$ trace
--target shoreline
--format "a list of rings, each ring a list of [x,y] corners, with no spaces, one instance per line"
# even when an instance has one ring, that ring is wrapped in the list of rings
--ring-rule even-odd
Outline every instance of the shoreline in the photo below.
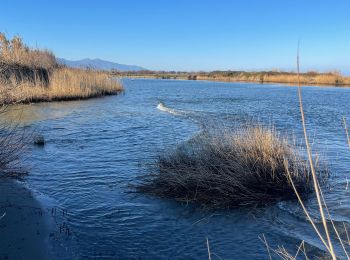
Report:
[[[78,97],[68,97],[56,98],[58,97],[48,99],[40,98],[30,100],[26,100],[17,102],[7,103],[0,103],[0,106],[4,106],[23,105],[28,105],[42,103],[62,102],[77,101],[82,101],[99,98],[102,98],[110,96],[116,96],[121,94],[125,91],[124,90],[123,88],[122,90],[109,93],[105,93],[100,95],[93,95],[86,97],[76,96]]]
[[[254,80],[249,80],[227,79],[219,79],[208,77],[197,77],[197,79],[193,80],[194,79],[189,79],[186,77],[177,76],[177,77],[162,78],[158,76],[148,75],[120,75],[120,78],[141,79],[149,79],[170,80],[174,80],[195,81],[208,81],[213,82],[234,83],[251,83],[264,85],[267,84],[282,84],[288,86],[293,86],[297,87],[299,83],[295,82],[271,81],[266,81],[262,82]],[[350,84],[337,84],[339,85],[328,83],[318,83],[302,82],[300,83],[304,86],[314,86],[338,88],[350,88]]]
[[[66,210],[57,207],[56,202],[35,190],[27,187],[26,182],[19,181],[15,179],[5,178],[0,181],[0,259],[34,259],[38,260],[55,259],[70,259],[74,258],[70,246],[72,235],[69,224],[69,216]]]
[[[50,220],[45,211],[44,207],[36,197],[34,196],[32,191],[25,187],[24,183],[22,183],[13,179],[2,179],[0,183],[0,215],[3,216],[0,220],[0,242],[1,248],[0,259],[24,259],[28,258],[35,259],[50,259],[51,254],[49,245],[50,231]]]

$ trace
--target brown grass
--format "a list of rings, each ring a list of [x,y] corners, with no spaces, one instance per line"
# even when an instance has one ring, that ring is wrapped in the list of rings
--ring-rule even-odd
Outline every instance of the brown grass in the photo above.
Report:
[[[23,44],[21,38],[15,37],[11,40],[7,40],[4,34],[0,34],[0,104],[26,103],[31,102],[52,101],[81,99],[116,94],[123,90],[123,88],[120,82],[111,78],[106,72],[93,70],[73,69],[58,65],[55,56],[50,52],[46,50],[32,49]]]
[[[137,191],[146,193],[183,202],[191,202],[212,208],[227,208],[239,206],[264,205],[281,200],[290,200],[297,199],[286,169],[284,161],[288,161],[288,170],[295,186],[304,199],[313,190],[311,171],[307,161],[300,156],[298,147],[292,145],[284,138],[280,137],[276,131],[259,126],[246,127],[236,130],[220,129],[213,134],[203,134],[193,139],[174,150],[159,157],[155,167],[151,173],[142,178],[142,182],[136,187]],[[320,180],[324,180],[328,173],[324,168],[318,167],[318,176]]]

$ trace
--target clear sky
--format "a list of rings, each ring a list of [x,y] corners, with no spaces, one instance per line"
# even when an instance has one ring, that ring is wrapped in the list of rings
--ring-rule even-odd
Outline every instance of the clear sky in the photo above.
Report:
[[[116,1],[98,0],[93,1],[65,0],[54,1],[42,0],[13,0],[2,2],[0,8],[0,31],[6,32],[10,36],[20,34],[29,45],[52,49],[57,56],[73,60],[85,58],[99,58],[126,64],[139,65],[149,69],[164,70],[221,70],[226,69],[237,70],[284,69],[291,70],[295,68],[295,58],[298,40],[301,40],[301,66],[303,70],[338,70],[350,75],[350,0],[226,0],[164,0],[160,1],[150,0],[139,1],[133,0]]]

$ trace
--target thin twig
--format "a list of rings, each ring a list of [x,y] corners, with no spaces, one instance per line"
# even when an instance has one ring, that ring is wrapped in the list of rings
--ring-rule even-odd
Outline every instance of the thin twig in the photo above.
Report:
[[[343,118],[343,123],[346,134],[348,145],[350,149],[350,138],[348,130],[346,118],[344,116]]]
[[[206,241],[208,253],[208,259],[211,260],[211,255],[209,243],[208,237],[207,236]]]
[[[346,226],[344,222],[343,223],[344,229],[346,234],[347,240],[348,245],[350,245],[350,240]]]
[[[269,257],[270,260],[272,260],[272,259],[269,248],[267,241],[264,234],[262,234],[264,241],[263,242],[265,243]]]
[[[298,43],[297,59],[297,63],[298,85],[298,93],[300,109],[302,123],[305,141],[311,171],[316,195],[320,213],[322,221],[328,242],[329,252],[334,260],[336,259],[336,258],[331,240],[329,233],[322,203],[322,201],[318,185],[318,182],[315,169],[314,170],[314,166],[313,159],[311,149],[308,139],[308,138],[305,121],[302,98],[301,90],[300,77],[299,54],[299,45]]]
[[[299,253],[302,249],[302,248],[304,245],[304,241],[303,239],[299,246],[297,251],[294,257],[294,259],[297,259],[297,257]]]
[[[289,171],[288,161],[286,159],[285,161],[285,165],[287,173],[287,176],[294,190],[300,204],[304,212],[312,226],[322,242],[328,251],[330,251],[330,249],[327,243],[316,226],[314,222],[308,212],[294,184],[294,182]]]
[[[334,230],[338,239],[339,240],[344,252],[345,252],[347,259],[350,259],[350,258],[344,245],[341,237],[340,236],[338,231],[331,216],[328,208],[325,201],[322,190],[319,186],[320,193],[324,204],[324,206],[325,208],[331,223]]]

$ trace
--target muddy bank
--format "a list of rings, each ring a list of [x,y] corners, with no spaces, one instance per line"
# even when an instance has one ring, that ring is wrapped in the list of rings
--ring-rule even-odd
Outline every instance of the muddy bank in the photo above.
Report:
[[[13,180],[1,180],[0,185],[0,216],[4,216],[0,220],[0,259],[50,259],[48,242],[50,235],[49,219],[41,204],[36,200],[31,191],[26,188],[23,184]]]

